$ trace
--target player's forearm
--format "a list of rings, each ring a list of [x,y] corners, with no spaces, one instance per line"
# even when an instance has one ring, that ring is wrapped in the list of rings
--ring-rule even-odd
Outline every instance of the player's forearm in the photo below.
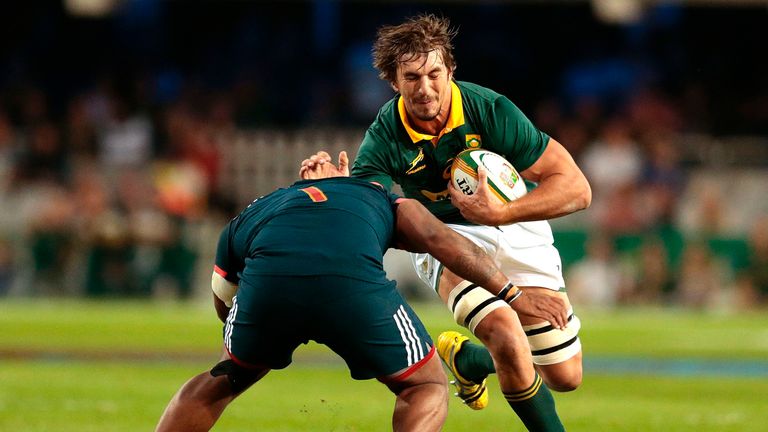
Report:
[[[527,221],[551,219],[570,214],[588,207],[591,202],[591,189],[586,178],[566,149],[554,139],[550,139],[545,151],[533,165],[520,173],[522,177],[537,182],[538,186],[529,193],[505,205],[503,214],[500,218],[500,224]]]
[[[449,230],[452,235],[443,238],[447,241],[432,244],[436,246],[429,249],[430,254],[447,268],[457,275],[484,288],[493,294],[497,294],[507,283],[508,279],[495,265],[488,255],[473,243],[455,232]]]
[[[416,253],[427,252],[457,275],[481,286],[495,294],[499,292],[507,282],[507,278],[498,269],[490,258],[476,245],[464,237],[458,234],[441,222],[417,201],[410,199],[404,199],[398,204],[396,230],[398,247]]]
[[[579,172],[579,175],[554,174],[542,180],[537,188],[516,200],[506,204],[500,225],[526,221],[545,220],[564,216],[586,208],[591,204],[591,190],[585,178]]]

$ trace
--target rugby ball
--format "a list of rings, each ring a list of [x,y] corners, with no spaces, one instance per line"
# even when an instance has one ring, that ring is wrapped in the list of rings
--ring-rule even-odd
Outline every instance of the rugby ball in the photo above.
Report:
[[[491,191],[501,202],[510,202],[526,194],[527,190],[525,183],[511,163],[501,156],[491,151],[480,149],[467,149],[458,154],[453,160],[451,168],[451,179],[453,186],[467,195],[471,195],[475,193],[478,183],[477,167],[484,166],[487,172],[487,181]]]

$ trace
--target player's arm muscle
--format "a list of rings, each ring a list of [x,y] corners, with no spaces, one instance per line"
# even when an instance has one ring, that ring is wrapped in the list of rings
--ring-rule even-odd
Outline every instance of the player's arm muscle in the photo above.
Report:
[[[418,201],[410,199],[404,199],[399,202],[397,209],[397,224],[396,228],[397,246],[411,252],[426,252],[430,254],[457,275],[483,287],[492,293],[497,294],[504,286],[508,280],[481,249],[467,239],[453,231],[435,217],[422,205]]]
[[[562,216],[587,208],[591,202],[591,191],[588,181],[565,148],[555,140],[550,138],[547,147],[542,155],[532,166],[521,172],[522,177],[538,183],[537,188],[517,200],[507,204],[505,220],[501,223],[512,223],[524,221],[551,219]]]

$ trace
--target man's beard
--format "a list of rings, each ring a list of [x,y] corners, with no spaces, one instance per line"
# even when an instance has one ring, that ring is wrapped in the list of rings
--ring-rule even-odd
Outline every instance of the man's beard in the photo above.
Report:
[[[421,121],[431,121],[433,120],[440,114],[441,110],[439,106],[438,105],[438,109],[433,113],[427,112],[424,114],[416,112],[412,113],[412,115]]]

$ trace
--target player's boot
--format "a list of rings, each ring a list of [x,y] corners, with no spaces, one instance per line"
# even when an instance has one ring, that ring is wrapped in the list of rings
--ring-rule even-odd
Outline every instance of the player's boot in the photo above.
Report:
[[[455,331],[447,331],[442,333],[438,336],[437,349],[439,355],[456,379],[450,382],[455,385],[458,391],[456,394],[466,405],[475,410],[481,410],[487,406],[489,397],[485,378],[481,383],[476,383],[461,376],[456,368],[455,359],[456,354],[460,351],[463,345],[469,338]]]

